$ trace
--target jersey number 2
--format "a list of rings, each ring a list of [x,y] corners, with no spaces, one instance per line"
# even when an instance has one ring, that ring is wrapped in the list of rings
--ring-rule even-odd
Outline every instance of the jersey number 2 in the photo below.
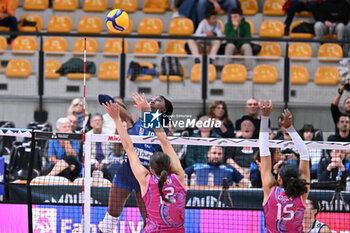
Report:
[[[287,209],[293,207],[293,204],[288,204],[283,207],[283,215],[288,214],[290,215],[287,217],[282,217],[284,218],[282,219],[287,221],[293,219],[294,215],[294,211],[292,210]],[[277,215],[277,219],[280,220],[282,215],[282,205],[279,203],[277,203],[278,210]]]
[[[169,199],[174,193],[174,188],[172,187],[168,187],[163,190],[165,191],[169,191],[165,196],[165,198]],[[160,197],[160,203],[163,204],[163,200],[161,196]]]

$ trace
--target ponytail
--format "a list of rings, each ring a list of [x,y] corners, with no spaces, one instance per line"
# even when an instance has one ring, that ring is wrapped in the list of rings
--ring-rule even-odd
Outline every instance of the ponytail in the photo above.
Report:
[[[294,197],[298,197],[301,195],[302,195],[307,192],[307,186],[306,188],[307,183],[305,179],[301,179],[296,177],[291,177],[287,182],[285,186],[286,194],[289,197],[293,196]]]
[[[164,197],[163,188],[163,186],[165,182],[166,181],[168,176],[168,172],[166,170],[162,170],[160,174],[160,175],[158,183],[158,187],[160,195],[162,198],[162,200],[168,203],[171,203],[170,200]]]

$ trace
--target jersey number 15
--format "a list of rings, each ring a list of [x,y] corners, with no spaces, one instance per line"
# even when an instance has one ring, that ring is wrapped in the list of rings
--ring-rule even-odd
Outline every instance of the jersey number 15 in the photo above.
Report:
[[[289,208],[293,207],[293,204],[288,204],[283,207],[283,211],[282,209],[282,205],[279,203],[277,203],[278,210],[277,213],[277,219],[280,220],[282,218],[282,219],[287,221],[293,219],[294,215],[294,211],[289,209]],[[280,216],[284,215],[283,216],[287,214],[290,214],[286,216],[289,216],[287,217],[283,217],[283,218]]]

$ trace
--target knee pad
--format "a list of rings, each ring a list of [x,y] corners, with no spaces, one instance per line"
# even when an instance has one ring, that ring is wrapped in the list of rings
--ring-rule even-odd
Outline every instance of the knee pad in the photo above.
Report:
[[[119,217],[115,217],[111,216],[107,211],[106,214],[103,220],[98,224],[98,228],[104,233],[112,233],[117,229],[117,225]]]

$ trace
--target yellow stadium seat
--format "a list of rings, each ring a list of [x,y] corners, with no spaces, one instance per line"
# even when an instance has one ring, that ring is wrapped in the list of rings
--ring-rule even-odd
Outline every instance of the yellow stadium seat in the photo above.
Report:
[[[134,53],[137,54],[157,54],[159,51],[159,46],[157,41],[150,39],[141,39],[136,42],[134,49]]]
[[[107,30],[108,34],[131,34],[133,30],[133,23],[130,17],[129,20],[129,24],[127,28],[123,31],[122,32],[120,31],[110,31],[108,28]]]
[[[169,40],[165,46],[164,54],[172,54],[185,55],[188,53],[185,51],[185,47],[186,41],[182,40],[171,40],[170,42]]]
[[[135,12],[138,8],[138,4],[137,0],[115,0],[113,5],[113,9],[121,9],[129,13]]]
[[[175,18],[171,20],[168,31],[168,35],[179,36],[188,36],[193,34],[194,30],[194,26],[192,20],[191,20],[187,18]]]
[[[254,30],[255,32],[254,27],[254,25],[252,21],[247,19],[244,20],[249,23],[250,26],[251,36],[255,35],[254,34]]]
[[[308,83],[309,79],[309,74],[308,69],[304,66],[291,66],[291,84],[296,85],[304,85]]]
[[[93,33],[97,34],[102,32],[103,28],[103,26],[101,18],[96,16],[84,16],[79,20],[77,32],[80,33]]]
[[[332,43],[325,43],[320,46],[318,50],[318,57],[320,61],[330,61],[337,62],[340,60],[338,59],[333,59],[336,58],[341,58],[343,57],[343,53],[342,48],[340,45]],[[330,58],[332,59],[329,59]]]
[[[318,85],[337,85],[339,81],[339,72],[337,68],[335,67],[331,67],[321,66],[317,68],[314,79],[314,83]]]
[[[260,37],[268,37],[279,38],[283,37],[284,33],[284,25],[281,21],[275,20],[266,20],[262,22],[259,33]]]
[[[83,9],[83,11],[88,12],[105,12],[108,8],[108,0],[84,0]]]
[[[15,54],[34,54],[34,53],[37,49],[37,42],[35,38],[30,36],[17,36],[13,41],[12,48],[12,52]]]
[[[190,80],[193,82],[200,82],[201,80],[201,64],[196,64],[192,67],[191,72]],[[215,66],[213,64],[209,64],[209,75],[208,73],[209,82],[211,83],[215,81],[217,75]]]
[[[47,30],[48,32],[57,33],[70,33],[73,28],[73,22],[72,18],[66,15],[55,15],[51,17],[49,21]]]
[[[161,35],[161,34],[163,31],[163,23],[161,19],[153,17],[145,17],[147,18],[143,18],[139,23],[138,30],[138,34],[141,35]]]
[[[118,62],[108,61],[101,63],[100,68],[99,66],[98,79],[101,80],[118,80],[119,78],[119,66]]]
[[[295,15],[297,17],[312,17],[312,13],[308,11],[299,11],[301,12],[296,12]]]
[[[305,22],[309,23],[310,22],[299,20],[297,21],[295,21],[291,24],[289,33],[289,37],[291,38],[298,39],[296,38],[305,39],[310,39],[314,37],[315,36],[311,33],[296,33],[291,31],[297,26],[303,22]]]
[[[29,61],[25,59],[14,59],[9,61],[6,70],[6,76],[12,78],[27,78],[31,73],[31,65]]]
[[[42,19],[39,15],[33,14],[28,14],[20,17],[20,23],[21,21],[21,20],[25,19],[32,22],[36,22],[36,25],[34,26],[23,26],[23,24],[21,23],[18,24],[18,30],[22,32],[34,32],[41,31],[43,27],[43,24]]]
[[[68,50],[68,45],[67,40],[63,37],[50,37],[46,39],[45,40],[43,46],[43,51],[48,54],[61,55]]]
[[[136,80],[133,81],[152,81],[153,77],[152,75],[145,75],[141,76],[137,76]],[[144,66],[148,67],[149,69],[153,69],[154,67],[154,65],[150,63],[144,62],[139,62],[139,63],[141,67]],[[128,77],[129,81],[131,78],[130,74]]]
[[[58,11],[74,11],[78,8],[79,4],[78,0],[54,0],[53,6],[53,10]]]
[[[253,15],[257,14],[258,10],[258,5],[256,0],[239,0],[243,14],[244,15]]]
[[[165,13],[166,11],[169,7],[168,0],[145,0],[144,3],[143,8],[143,12],[146,13]]]
[[[217,20],[220,24],[223,35],[225,31],[224,27],[224,24],[222,20],[218,19]]]
[[[68,73],[67,76],[68,79],[77,80],[83,80],[84,78],[84,74],[82,73]],[[91,74],[86,74],[86,80],[89,80],[92,76]]]
[[[221,81],[224,83],[244,83],[247,79],[247,71],[245,66],[240,64],[228,64],[226,65],[225,65],[222,71],[221,77]]]
[[[266,57],[280,57],[282,56],[281,45],[276,42],[263,42],[259,45],[261,45],[261,49],[257,56]]]
[[[159,75],[159,80],[165,82],[182,82],[184,80],[185,76],[185,70],[182,64],[180,64],[180,69],[183,75],[182,76],[174,75],[168,75],[170,76],[164,75]]]
[[[0,31],[10,31],[9,27],[5,26],[0,26]]]
[[[24,10],[33,11],[41,11],[47,9],[49,5],[49,1],[47,0],[24,0],[23,7]]]
[[[264,2],[263,11],[263,15],[272,16],[284,16],[286,13],[282,8],[285,2],[285,0],[267,0]]]
[[[14,0],[13,3],[14,7],[17,8],[19,4],[19,0]]]
[[[92,38],[87,38],[86,41],[86,48],[87,56],[94,56],[98,50],[98,44],[96,40]],[[76,39],[73,46],[73,54],[83,56],[84,48],[84,38],[78,38],[80,39]]]
[[[60,75],[59,73],[56,73],[56,69],[57,70],[61,67],[61,63],[59,61],[55,60],[46,60],[45,65],[45,75],[46,79],[57,79],[61,76]]]
[[[310,45],[306,43],[293,43],[289,45],[288,50],[288,55],[290,58],[308,58],[312,57],[312,49]],[[301,60],[303,59],[299,59],[297,60]],[[307,60],[309,59],[305,59]]]
[[[103,51],[104,55],[105,56],[118,56],[122,51],[122,39],[109,39],[105,42],[104,47]],[[128,43],[125,39],[124,42],[124,53],[128,53],[129,48],[128,47]]]
[[[7,42],[5,38],[6,37],[0,36],[0,54],[2,54],[4,50],[7,50],[8,44],[7,46]]]
[[[277,70],[274,66],[270,65],[259,65],[255,67],[253,73],[253,79],[252,77],[253,83],[264,84],[273,84],[277,82],[278,80],[278,74]]]

